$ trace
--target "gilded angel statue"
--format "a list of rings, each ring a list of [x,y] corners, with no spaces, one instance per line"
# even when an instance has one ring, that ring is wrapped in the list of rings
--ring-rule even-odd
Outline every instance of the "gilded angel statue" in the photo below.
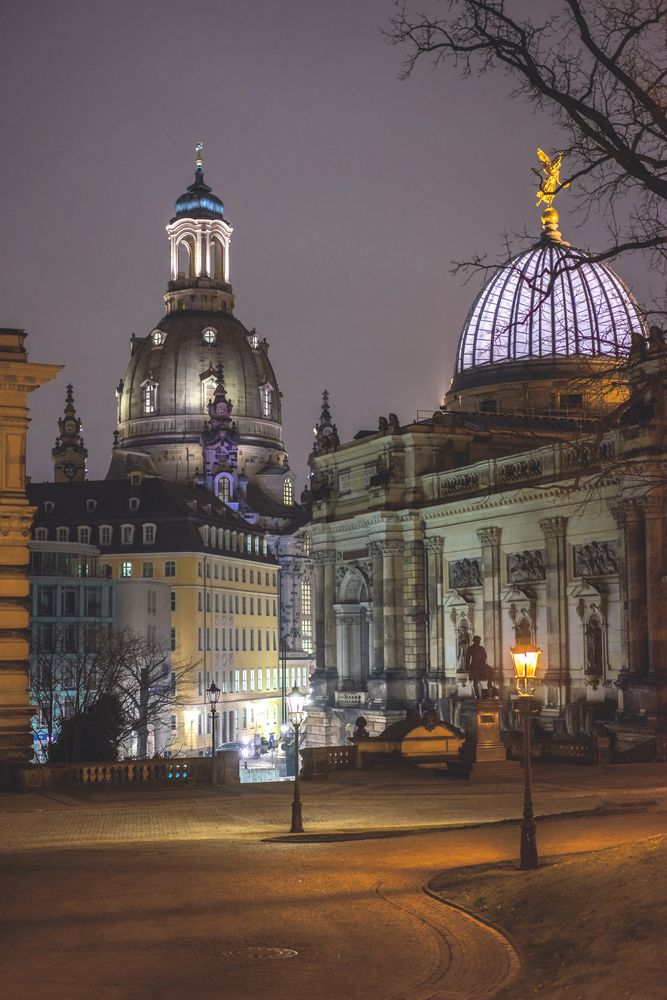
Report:
[[[545,176],[537,193],[537,207],[542,203],[550,208],[555,197],[559,190],[570,186],[569,182],[567,183],[561,183],[560,178],[560,172],[563,155],[562,151],[552,160],[542,149],[538,148],[537,155],[543,166],[543,172]]]

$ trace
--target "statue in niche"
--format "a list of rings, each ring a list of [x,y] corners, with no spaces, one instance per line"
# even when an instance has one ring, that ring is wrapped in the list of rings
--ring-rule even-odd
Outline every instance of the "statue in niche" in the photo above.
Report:
[[[467,672],[466,662],[468,650],[470,646],[470,629],[466,618],[462,617],[459,622],[457,630],[457,672],[462,673]]]
[[[586,623],[584,631],[585,661],[585,673],[597,676],[601,676],[603,671],[602,638],[602,630],[601,623],[597,615],[591,615]]]
[[[516,645],[531,645],[533,642],[533,634],[531,622],[525,611],[522,611],[521,616],[515,626],[515,641]]]

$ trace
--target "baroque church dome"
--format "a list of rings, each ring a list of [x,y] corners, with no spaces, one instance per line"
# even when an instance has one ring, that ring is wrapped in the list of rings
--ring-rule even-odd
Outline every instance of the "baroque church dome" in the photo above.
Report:
[[[229,276],[229,256],[232,228],[224,216],[223,202],[205,185],[201,149],[198,145],[195,181],[176,202],[175,213],[166,228],[170,244],[171,270],[165,297],[166,313],[146,335],[131,339],[131,356],[125,376],[118,387],[117,438],[110,475],[119,475],[129,468],[142,466],[172,481],[185,482],[207,475],[201,444],[209,433],[210,407],[219,383],[223,385],[231,414],[228,430],[234,437],[234,472],[252,480],[262,473],[287,469],[282,437],[280,394],[268,353],[268,343],[246,327],[234,315],[234,298]]]

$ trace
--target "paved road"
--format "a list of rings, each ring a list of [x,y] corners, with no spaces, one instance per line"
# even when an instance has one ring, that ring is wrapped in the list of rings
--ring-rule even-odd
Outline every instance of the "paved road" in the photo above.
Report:
[[[129,796],[0,799],[5,851],[0,857],[3,890],[0,935],[2,1000],[34,1000],[36,993],[54,1000],[214,1000],[340,1000],[483,1000],[511,973],[515,957],[503,939],[462,914],[425,895],[423,887],[438,869],[517,857],[518,826],[506,825],[355,841],[278,843],[272,835],[284,831],[283,807],[291,789],[192,793],[184,798]],[[410,819],[421,798],[425,822],[441,819],[443,800],[470,819],[498,810],[480,790],[448,790],[416,778],[421,797],[388,780],[359,799],[364,784],[357,778],[318,788],[307,786],[305,815],[319,829],[363,827],[368,820],[360,803],[372,801],[372,819]],[[538,830],[542,854],[589,849],[664,832],[665,818],[661,803],[650,811],[544,822]],[[666,769],[644,777],[613,774],[605,794],[620,803],[650,794],[660,800]],[[589,803],[582,772],[571,801]],[[558,782],[552,800],[565,794]],[[406,816],[405,794],[413,795]]]

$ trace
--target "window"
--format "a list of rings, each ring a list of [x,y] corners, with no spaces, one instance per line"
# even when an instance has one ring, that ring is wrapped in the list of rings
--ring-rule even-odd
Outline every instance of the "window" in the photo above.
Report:
[[[234,674],[234,686],[233,690],[237,692],[240,690],[240,671],[235,669]]]
[[[59,542],[65,542],[69,541],[69,528],[65,527],[56,527],[56,540]]]
[[[350,470],[344,470],[339,473],[338,482],[338,489],[341,494],[350,492],[351,488],[351,474]]]
[[[293,482],[290,478],[285,478],[283,485],[283,503],[286,505],[293,505],[294,501],[294,497]]]
[[[248,553],[252,553],[252,545],[253,541],[251,535],[248,535],[246,539],[246,550]]]
[[[44,505],[44,509],[45,513],[51,513],[55,510],[55,505],[53,501],[45,501]]]
[[[574,408],[581,408],[583,405],[583,395],[580,393],[569,393],[565,394],[561,394],[559,398],[559,405],[561,409]]]
[[[177,641],[176,628],[172,627],[170,631],[170,647],[172,651],[175,651],[177,646]]]
[[[140,499],[137,497],[131,497],[129,500],[129,511],[137,511],[140,506]]]
[[[86,499],[86,510],[89,512],[94,512],[97,508],[98,505],[96,500],[92,499]]]
[[[142,569],[142,576],[146,578],[152,578],[154,575],[154,569],[153,562],[144,562]]]
[[[254,615],[255,612],[254,607],[254,598],[252,595],[250,598],[250,615]],[[252,579],[252,575],[251,576],[251,581],[249,582],[253,582]],[[251,573],[252,574],[252,570]]]
[[[263,417],[270,418],[272,414],[272,387],[267,384],[260,387],[261,409],[261,414]]]
[[[254,582],[254,570],[250,568],[249,575],[249,581],[252,585]],[[252,610],[251,613],[253,613]]]
[[[48,536],[48,529],[39,527],[35,529],[35,539],[39,541],[43,541],[47,540]]]
[[[258,629],[257,634],[257,639],[258,643],[257,647],[258,651],[262,651],[262,633],[261,629]]]
[[[103,546],[111,545],[112,541],[112,527],[109,525],[100,525],[99,530],[99,544]]]
[[[480,400],[479,405],[479,412],[487,414],[497,414],[497,400],[493,398],[486,399]]]
[[[154,414],[157,410],[157,384],[152,381],[146,381],[142,387],[142,408],[144,414]]]
[[[154,544],[156,539],[156,524],[145,524],[142,526],[143,538],[143,544]]]
[[[121,577],[128,578],[132,576],[132,563],[129,561],[124,561],[121,565]]]
[[[302,580],[301,587],[301,627],[302,643],[304,651],[308,653],[313,653],[312,609],[312,587],[310,581],[306,580]]]
[[[242,691],[245,692],[248,690],[248,685],[247,670],[242,670]],[[247,710],[243,709],[244,713]],[[244,723],[244,729],[245,727],[245,721]]]
[[[247,611],[247,600],[245,595],[243,595],[242,598],[242,614],[246,615]]]
[[[166,561],[164,565],[164,577],[176,577],[176,565],[175,561]]]
[[[176,612],[176,591],[171,590],[170,595],[170,608],[171,612]]]
[[[255,671],[251,669],[249,672],[249,687],[250,691],[255,691]]]
[[[159,329],[155,329],[151,335],[152,343],[154,347],[160,347],[164,344],[165,336],[163,332]]]
[[[230,501],[232,495],[230,479],[226,476],[222,476],[218,479],[217,488],[217,496],[221,501],[226,503]]]
[[[209,525],[205,525],[200,528],[200,531],[204,544],[207,545],[209,544]]]
[[[121,527],[121,545],[131,545],[133,541],[134,533],[134,525],[128,524],[122,524]]]
[[[209,346],[215,345],[217,338],[217,333],[215,329],[210,327],[205,329],[202,333],[202,338],[203,342]]]

